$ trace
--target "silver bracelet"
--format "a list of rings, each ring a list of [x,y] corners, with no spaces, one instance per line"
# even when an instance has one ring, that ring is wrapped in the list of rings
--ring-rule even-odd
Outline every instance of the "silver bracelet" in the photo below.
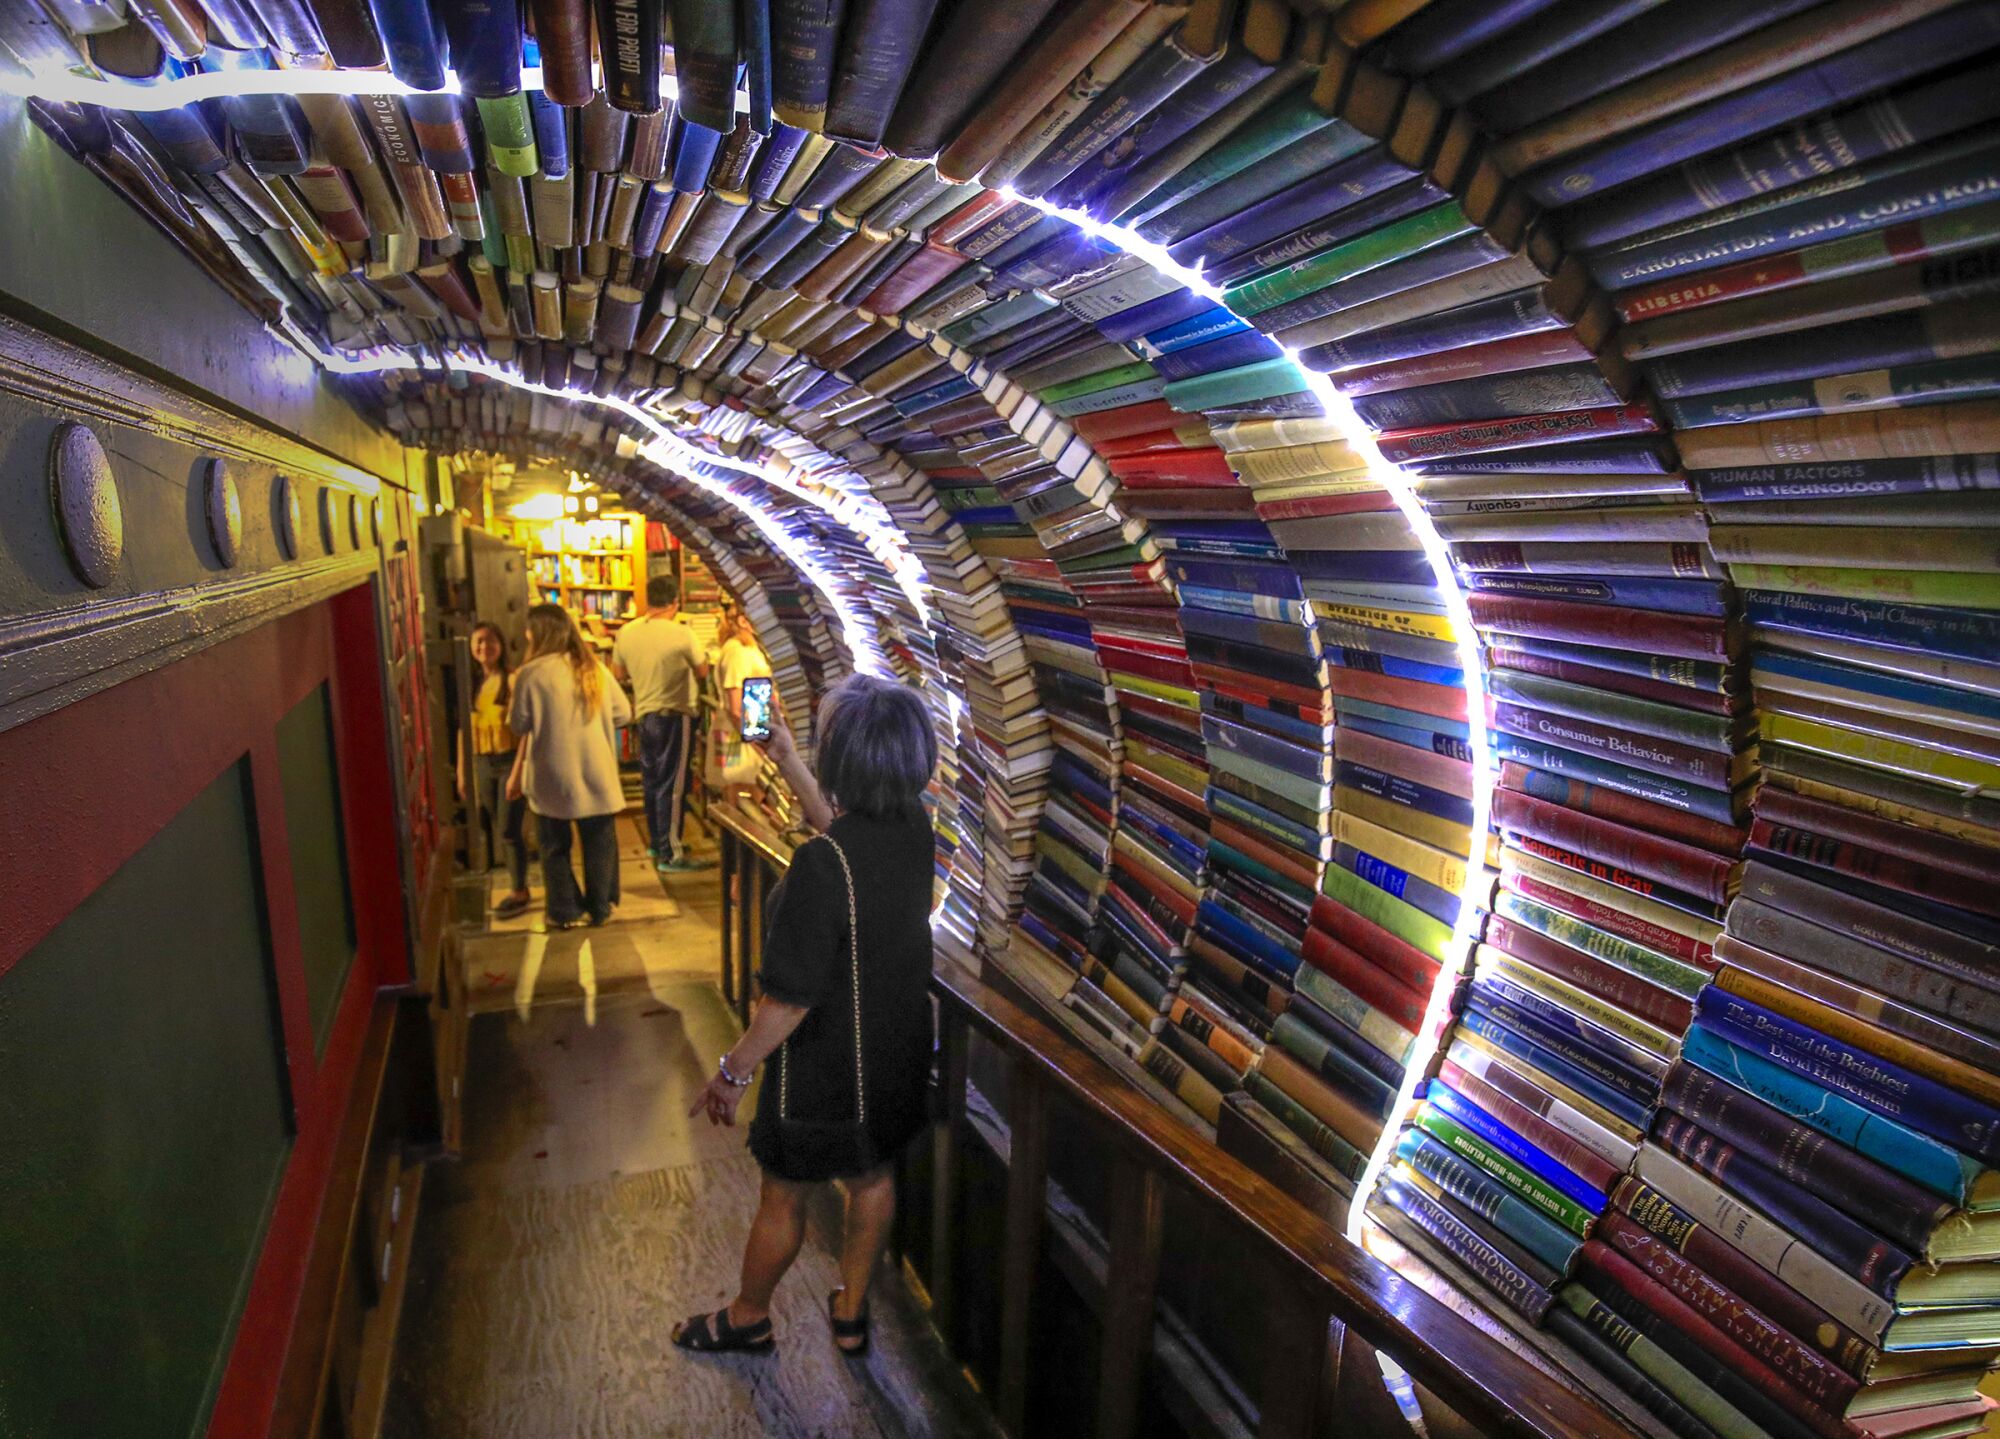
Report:
[[[718,1059],[718,1069],[719,1077],[728,1085],[735,1088],[747,1088],[752,1082],[751,1077],[739,1078],[730,1070],[726,1054]]]

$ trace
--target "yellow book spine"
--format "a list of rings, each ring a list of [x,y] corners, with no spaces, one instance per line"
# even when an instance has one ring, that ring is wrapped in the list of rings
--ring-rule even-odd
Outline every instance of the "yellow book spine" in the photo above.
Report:
[[[1526,988],[1669,1061],[1679,1054],[1679,1043],[1673,1036],[1586,991],[1523,962],[1503,950],[1487,945],[1478,947],[1475,974],[1492,973]]]
[[[1764,739],[1921,779],[1940,781],[1973,790],[2000,791],[2000,765],[1885,736],[1867,734],[1788,715],[1766,713],[1760,716],[1760,733]]]
[[[1315,599],[1311,605],[1316,618],[1345,622],[1396,633],[1453,642],[1457,639],[1455,627],[1448,616],[1374,608]]]
[[[1345,786],[1335,788],[1335,810],[1341,812],[1356,814],[1372,823],[1399,830],[1425,843],[1450,852],[1469,852],[1471,836],[1469,827]]]
[[[1199,709],[1199,697],[1193,689],[1177,686],[1147,677],[1112,670],[1107,672],[1114,689],[1130,692],[1191,710]]]
[[[1803,796],[1838,804],[1856,811],[1983,847],[2000,848],[2000,833],[1989,827],[1955,817],[1937,814],[1876,796],[1864,794],[1835,785],[1796,776],[1767,774],[1767,782]]]
[[[1453,894],[1463,891],[1470,871],[1464,855],[1453,855],[1351,812],[1342,812],[1334,816],[1334,834],[1337,842],[1350,844],[1382,861]]]

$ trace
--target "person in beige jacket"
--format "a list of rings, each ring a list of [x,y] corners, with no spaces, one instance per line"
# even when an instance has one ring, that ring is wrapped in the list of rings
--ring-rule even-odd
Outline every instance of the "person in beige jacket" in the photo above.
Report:
[[[527,616],[528,659],[515,676],[508,724],[519,741],[509,795],[525,794],[537,821],[548,925],[558,930],[605,923],[617,898],[617,845],[613,821],[625,806],[615,729],[631,721],[631,705],[617,681],[586,645],[571,615],[554,603],[533,605]],[[573,828],[582,853],[583,881],[580,891],[571,861]]]

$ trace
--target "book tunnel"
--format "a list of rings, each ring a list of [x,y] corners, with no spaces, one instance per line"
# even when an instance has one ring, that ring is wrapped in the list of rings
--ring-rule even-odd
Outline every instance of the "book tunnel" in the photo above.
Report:
[[[1956,1439],[2000,1427],[2000,0],[0,0],[0,1436],[827,1436]]]

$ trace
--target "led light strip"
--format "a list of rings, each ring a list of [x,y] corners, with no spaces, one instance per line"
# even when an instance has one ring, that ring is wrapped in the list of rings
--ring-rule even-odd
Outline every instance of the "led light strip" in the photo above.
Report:
[[[1480,648],[1465,597],[1446,545],[1405,474],[1382,455],[1372,430],[1361,420],[1350,399],[1337,391],[1328,377],[1301,364],[1296,349],[1281,347],[1284,356],[1305,376],[1308,387],[1342,431],[1346,443],[1367,460],[1369,473],[1391,495],[1426,555],[1454,630],[1466,697],[1473,794],[1466,888],[1461,891],[1453,935],[1461,947],[1456,967],[1447,964],[1433,989],[1382,1134],[1368,1159],[1349,1206],[1346,1233],[1357,1244],[1362,1243],[1365,1211],[1421,1082],[1450,1023],[1451,976],[1462,972],[1479,928],[1481,889],[1494,779]],[[1195,292],[1223,305],[1225,293],[1197,270],[1178,264],[1164,247],[1122,227],[1009,189],[1001,191],[1009,198],[1064,219],[1091,236],[1100,237]]]

